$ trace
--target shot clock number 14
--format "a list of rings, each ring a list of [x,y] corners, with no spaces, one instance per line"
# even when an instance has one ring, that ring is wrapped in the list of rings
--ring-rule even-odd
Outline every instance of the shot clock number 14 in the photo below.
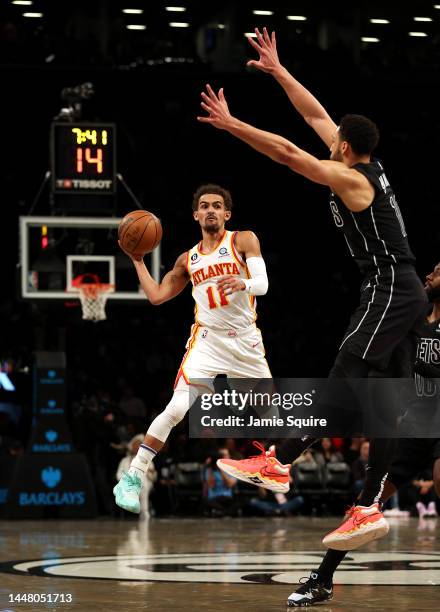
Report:
[[[114,124],[70,123],[53,123],[51,133],[52,185],[54,193],[63,194],[111,194],[115,193],[116,162],[115,157],[116,149],[115,145],[116,129]]]

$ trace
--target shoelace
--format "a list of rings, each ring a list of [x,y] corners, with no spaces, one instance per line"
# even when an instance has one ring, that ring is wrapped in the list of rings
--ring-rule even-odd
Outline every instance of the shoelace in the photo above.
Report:
[[[353,505],[351,506],[347,506],[345,509],[345,518],[348,519],[352,517],[355,513],[355,508],[357,507]]]
[[[300,594],[304,594],[318,581],[310,576],[305,576],[307,577],[301,577],[299,581],[301,585],[297,590],[296,592]]]
[[[260,458],[262,454],[267,457],[266,450],[264,446],[264,445],[257,441],[253,441],[253,445],[261,451],[261,454],[259,455],[254,455],[249,457],[249,459]]]

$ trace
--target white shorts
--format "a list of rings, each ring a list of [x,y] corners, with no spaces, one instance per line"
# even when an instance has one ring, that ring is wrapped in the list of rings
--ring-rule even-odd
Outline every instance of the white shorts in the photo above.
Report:
[[[248,378],[253,379],[272,378],[269,366],[265,358],[265,351],[261,331],[254,325],[242,331],[230,330],[218,331],[194,324],[191,329],[191,334],[186,345],[186,351],[176,378],[175,389],[184,384],[191,384],[192,379],[196,382],[201,379],[214,379],[216,375],[224,374],[231,378]]]

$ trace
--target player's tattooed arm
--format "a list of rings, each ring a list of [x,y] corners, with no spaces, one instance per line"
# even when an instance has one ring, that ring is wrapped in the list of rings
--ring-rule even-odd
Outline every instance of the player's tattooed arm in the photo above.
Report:
[[[154,305],[159,305],[175,297],[182,292],[190,280],[187,265],[187,261],[188,253],[185,252],[178,257],[174,265],[173,269],[166,274],[159,284],[153,278],[142,260],[133,260],[134,265],[139,278],[139,281],[144,292],[149,301]]]
[[[329,148],[331,146],[333,135],[337,127],[335,123],[321,104],[301,83],[295,79],[281,63],[278,56],[275,31],[269,36],[266,27],[261,34],[259,29],[255,28],[256,40],[248,36],[248,41],[257,52],[259,56],[259,60],[249,60],[247,64],[272,75],[284,90],[295,109],[301,114],[304,119],[314,130]]]

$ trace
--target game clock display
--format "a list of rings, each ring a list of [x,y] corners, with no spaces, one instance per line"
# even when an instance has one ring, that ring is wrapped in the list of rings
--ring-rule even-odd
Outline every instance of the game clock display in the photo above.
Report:
[[[72,123],[52,123],[51,140],[52,184],[53,192],[57,194],[114,194],[116,186],[116,161],[115,157],[116,151],[115,143],[116,135],[116,124]]]

